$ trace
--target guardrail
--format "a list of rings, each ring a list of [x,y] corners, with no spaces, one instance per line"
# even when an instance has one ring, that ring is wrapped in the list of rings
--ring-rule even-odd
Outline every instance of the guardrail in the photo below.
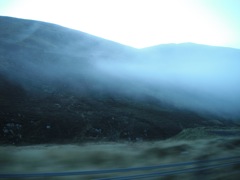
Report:
[[[161,176],[166,176],[180,174],[202,171],[217,168],[221,168],[238,164],[240,164],[240,156],[234,156],[232,157],[227,157],[214,159],[202,160],[193,161],[187,162],[173,163],[169,164],[165,164],[154,166],[135,167],[131,168],[121,168],[115,169],[97,170],[81,171],[67,172],[57,172],[35,173],[19,173],[15,174],[11,173],[0,173],[0,178],[28,178],[45,177],[68,176],[74,176],[101,175],[105,175],[115,173],[121,173],[123,174],[128,172],[147,171],[152,171],[154,170],[155,172],[140,174],[131,175],[106,178],[99,178],[99,180],[119,180],[140,179],[156,177]],[[181,169],[164,171],[159,172],[159,170],[163,169],[167,169],[168,168],[179,168]],[[194,166],[196,167],[184,168],[182,170],[182,167],[191,166],[195,165]],[[240,173],[240,169],[239,171],[236,173]]]

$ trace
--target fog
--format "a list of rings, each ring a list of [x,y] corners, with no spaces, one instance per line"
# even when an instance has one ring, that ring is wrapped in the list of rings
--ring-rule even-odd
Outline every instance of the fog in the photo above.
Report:
[[[180,108],[184,108],[201,112],[213,113],[213,114],[229,118],[240,118],[240,51],[221,48],[216,50],[210,46],[208,51],[202,51],[202,55],[198,53],[190,53],[186,50],[192,50],[192,48],[188,49],[183,49],[183,52],[170,52],[174,54],[161,53],[161,48],[159,52],[143,53],[142,58],[135,60],[116,61],[110,62],[98,61],[96,66],[102,74],[113,79],[112,85],[118,84],[120,81],[123,88],[124,89],[135,94],[149,95],[161,101],[167,102]]]
[[[111,42],[101,39],[96,39],[90,36],[81,37],[81,41],[73,41],[76,33],[71,36],[70,41],[68,34],[71,30],[64,31],[62,27],[57,35],[58,39],[57,45],[50,41],[44,44],[43,50],[34,47],[15,48],[12,53],[6,55],[7,59],[0,66],[1,73],[7,75],[8,78],[20,84],[26,89],[31,90],[35,87],[35,89],[47,82],[49,86],[54,84],[61,83],[67,87],[80,93],[84,91],[94,90],[96,94],[103,93],[119,94],[128,97],[133,97],[137,98],[150,97],[163,102],[168,103],[182,109],[188,109],[203,113],[211,113],[226,118],[240,119],[240,50],[236,49],[198,45],[189,43],[183,44],[175,44],[163,45],[142,49],[136,49],[115,44]],[[26,36],[17,42],[25,46],[32,42],[31,36],[41,39],[44,34],[42,30],[38,32],[36,27]],[[47,33],[53,32],[50,25],[48,31]],[[55,37],[48,35],[53,41]]]

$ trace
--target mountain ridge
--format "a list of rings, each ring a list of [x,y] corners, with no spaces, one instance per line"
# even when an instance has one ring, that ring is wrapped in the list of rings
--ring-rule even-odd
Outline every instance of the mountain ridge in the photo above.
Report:
[[[123,44],[122,44],[118,42],[107,39],[94,35],[88,33],[83,31],[67,27],[53,23],[49,22],[46,22],[38,20],[33,20],[21,18],[14,17],[8,16],[0,16],[0,17],[2,20],[5,19],[4,21],[15,20],[19,20],[26,21],[24,22],[28,24],[35,23],[36,23],[36,26],[40,25],[50,26],[54,26],[59,28],[63,28],[70,31],[74,32],[77,34],[81,33],[85,35],[90,36],[93,38],[98,38],[102,40],[117,44],[121,46],[123,46],[134,49],[139,50],[140,50],[157,47],[160,46],[170,46],[175,45],[173,46],[183,45],[187,45],[185,46],[191,45],[189,46],[195,45],[204,46],[215,47],[233,49],[240,50],[240,49],[232,47],[218,46],[214,45],[210,45],[195,43],[191,42],[173,43],[169,43],[159,44],[142,48],[135,48],[131,46]]]
[[[205,64],[209,58],[192,60],[189,56],[194,54],[186,50],[182,52],[170,48],[170,51],[162,50],[136,49],[84,33],[47,23],[10,18],[11,24],[8,18],[0,17],[0,114],[2,118],[0,143],[31,144],[61,142],[66,141],[70,142],[95,141],[103,140],[109,141],[130,140],[128,141],[165,139],[173,136],[187,128],[215,126],[238,126],[238,103],[233,100],[238,99],[238,85],[233,85],[240,79],[236,78],[233,82],[229,80],[239,74],[237,61],[240,53],[234,50],[223,52],[216,51],[211,55],[212,61],[209,68]],[[215,93],[217,87],[223,87],[218,77],[223,78],[230,87]],[[230,56],[229,65],[225,64],[227,59],[222,59],[216,67],[217,58],[223,56]],[[227,101],[235,104],[236,108],[228,107]],[[226,97],[221,96],[225,93],[234,92]],[[222,77],[218,69],[225,73]],[[224,76],[231,70],[228,78]],[[204,75],[200,74],[204,69]],[[226,108],[226,112],[220,111]],[[233,118],[227,114],[233,114]],[[204,54],[200,50],[199,54]],[[188,68],[189,63],[192,67]]]

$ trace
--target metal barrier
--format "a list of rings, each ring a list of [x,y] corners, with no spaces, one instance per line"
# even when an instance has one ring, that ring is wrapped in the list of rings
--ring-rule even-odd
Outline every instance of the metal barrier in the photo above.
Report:
[[[176,175],[182,174],[195,172],[212,169],[215,168],[220,168],[232,165],[239,164],[240,164],[240,161],[236,161],[231,163],[218,164],[206,166],[191,168],[182,169],[178,170],[167,171],[161,172],[156,172],[145,174],[132,175],[126,176],[117,177],[109,178],[99,178],[96,180],[124,180],[141,179],[150,178],[163,176]],[[239,172],[240,174],[240,171]]]
[[[231,157],[227,157],[214,159],[204,160],[192,161],[188,162],[176,163],[166,164],[154,166],[146,166],[142,167],[126,168],[113,169],[101,170],[84,171],[66,172],[58,172],[36,173],[20,173],[16,174],[4,173],[0,174],[0,178],[28,178],[45,177],[66,176],[76,176],[97,175],[101,175],[113,173],[122,173],[140,171],[156,170],[160,169],[178,167],[182,167],[194,165],[198,167],[195,167],[189,168],[167,171],[159,172],[155,172],[144,174],[133,175],[117,177],[109,178],[99,178],[102,180],[113,180],[134,179],[140,179],[161,176],[166,176],[187,173],[194,172],[211,169],[216,168],[220,168],[237,164],[240,164],[240,156],[235,156]],[[214,163],[215,161],[215,164],[211,165],[205,165],[208,163]],[[223,161],[231,161],[229,162],[221,162]]]

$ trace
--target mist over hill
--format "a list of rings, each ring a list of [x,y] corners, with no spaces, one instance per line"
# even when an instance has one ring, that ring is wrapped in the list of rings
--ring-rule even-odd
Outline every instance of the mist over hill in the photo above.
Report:
[[[63,141],[71,139],[77,141],[93,139],[117,140],[122,139],[132,140],[141,139],[162,139],[173,136],[188,127],[209,126],[236,126],[240,117],[240,50],[228,48],[207,46],[188,43],[182,44],[172,44],[162,45],[141,49],[136,49],[78,31],[47,23],[0,16],[0,113],[2,119],[1,130],[1,142],[14,143],[34,143]]]

